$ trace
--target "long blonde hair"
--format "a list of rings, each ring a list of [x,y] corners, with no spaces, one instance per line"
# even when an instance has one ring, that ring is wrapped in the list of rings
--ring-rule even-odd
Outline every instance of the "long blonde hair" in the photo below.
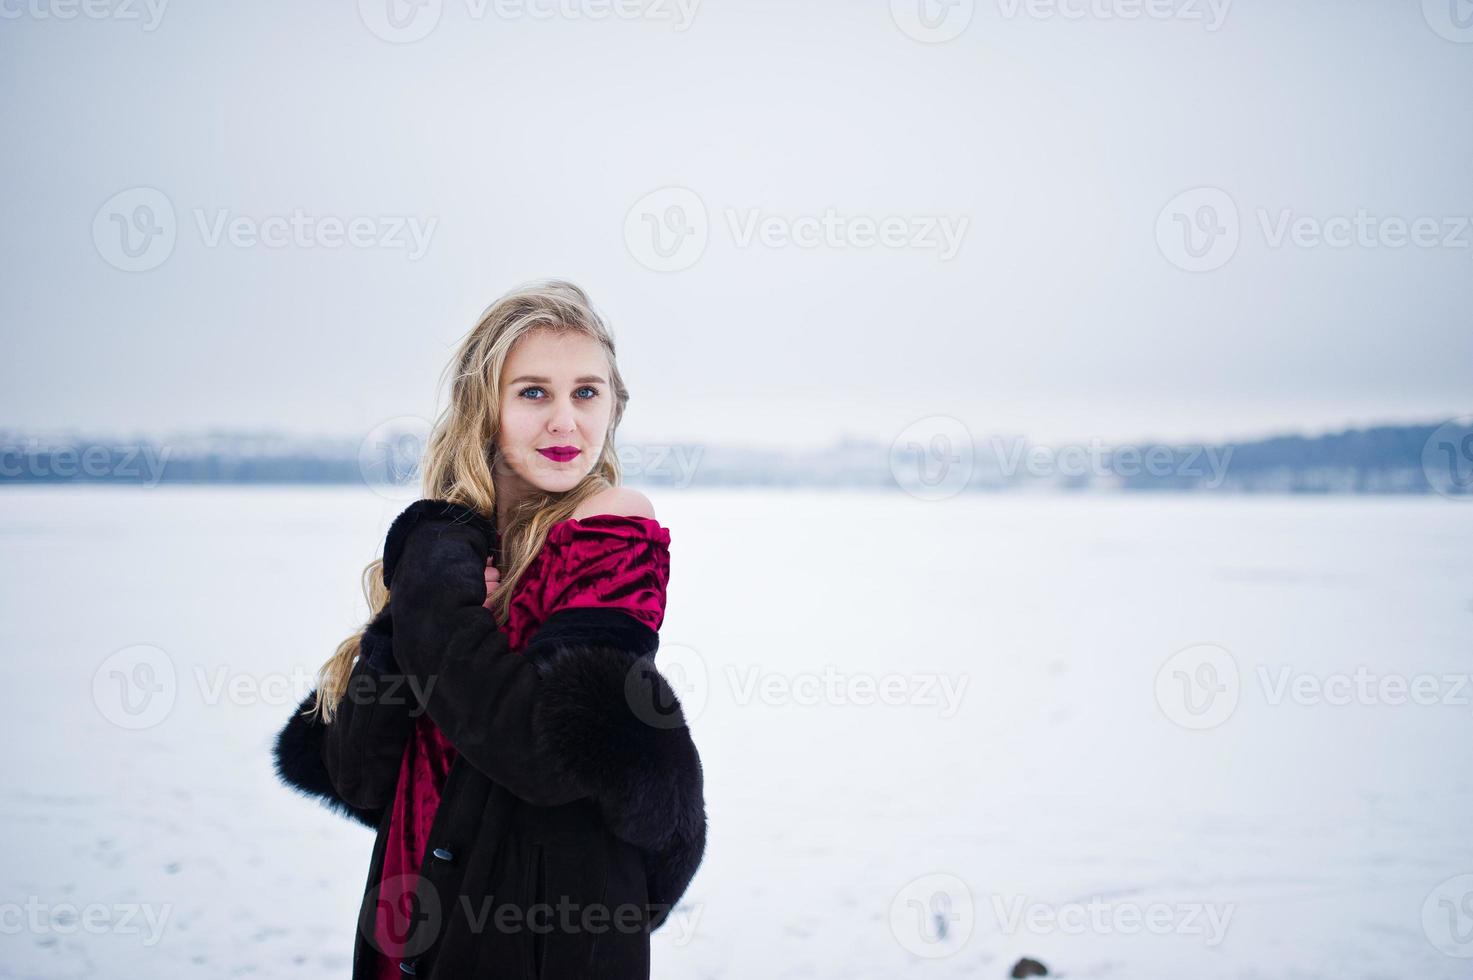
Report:
[[[515,588],[544,545],[550,527],[572,515],[582,501],[621,480],[613,438],[630,396],[617,367],[614,341],[609,328],[580,288],[563,280],[542,280],[520,286],[496,300],[463,339],[445,373],[453,372],[450,401],[432,427],[422,462],[421,498],[449,500],[471,508],[495,522],[496,490],[492,479],[500,417],[502,367],[515,344],[531,332],[541,330],[582,334],[598,341],[606,350],[614,403],[600,458],[578,485],[560,494],[534,490],[510,514],[506,527],[498,527],[502,577],[491,597],[497,622],[505,626]],[[382,582],[382,557],[369,564],[362,574],[362,587],[371,613],[363,627],[342,642],[318,672],[316,711],[325,723],[331,721],[344,694],[365,628],[389,603],[389,591]]]

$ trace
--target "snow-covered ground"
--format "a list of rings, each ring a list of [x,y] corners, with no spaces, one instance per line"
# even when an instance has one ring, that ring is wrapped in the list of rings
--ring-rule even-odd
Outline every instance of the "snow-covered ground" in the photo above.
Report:
[[[1435,499],[968,496],[927,503],[898,493],[651,493],[672,533],[672,579],[659,663],[684,694],[706,769],[711,834],[706,861],[675,918],[655,938],[658,978],[1001,977],[1025,954],[1072,978],[1458,977],[1473,974],[1473,956],[1473,877],[1473,715],[1473,506]],[[0,493],[0,656],[9,680],[0,690],[7,735],[0,805],[0,977],[346,977],[372,834],[279,787],[270,769],[269,742],[325,657],[363,614],[357,579],[403,502],[352,489],[41,488]]]

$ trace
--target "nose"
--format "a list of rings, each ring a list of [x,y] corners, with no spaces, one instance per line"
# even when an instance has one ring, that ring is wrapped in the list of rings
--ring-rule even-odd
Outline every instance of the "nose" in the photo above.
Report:
[[[549,432],[558,435],[566,435],[574,431],[575,427],[574,415],[571,406],[566,406],[553,414],[548,423]]]

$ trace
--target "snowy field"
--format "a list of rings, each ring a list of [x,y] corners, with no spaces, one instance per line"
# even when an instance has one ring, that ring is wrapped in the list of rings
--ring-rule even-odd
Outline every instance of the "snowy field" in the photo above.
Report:
[[[675,917],[655,938],[655,976],[667,979],[1002,977],[1024,955],[1069,978],[1446,978],[1473,976],[1473,877],[1473,723],[1473,506],[1432,499],[968,496],[929,504],[898,493],[671,493],[650,492],[672,536],[672,579],[659,663],[686,696],[706,770],[711,833],[706,861]],[[0,495],[0,626],[6,747],[0,807],[0,977],[346,977],[372,835],[276,784],[269,743],[322,660],[364,614],[357,578],[403,503],[361,489],[10,489]]]

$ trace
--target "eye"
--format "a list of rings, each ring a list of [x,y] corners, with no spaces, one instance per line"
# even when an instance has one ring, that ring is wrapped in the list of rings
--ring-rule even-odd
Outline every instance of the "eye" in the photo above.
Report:
[[[522,397],[528,400],[544,400],[545,389],[540,386],[533,385],[522,389],[518,392],[518,397]],[[585,385],[575,390],[575,395],[586,392],[588,394],[580,396],[577,400],[590,400],[598,396],[600,390],[594,385]],[[531,392],[542,393],[535,397],[529,396]]]

